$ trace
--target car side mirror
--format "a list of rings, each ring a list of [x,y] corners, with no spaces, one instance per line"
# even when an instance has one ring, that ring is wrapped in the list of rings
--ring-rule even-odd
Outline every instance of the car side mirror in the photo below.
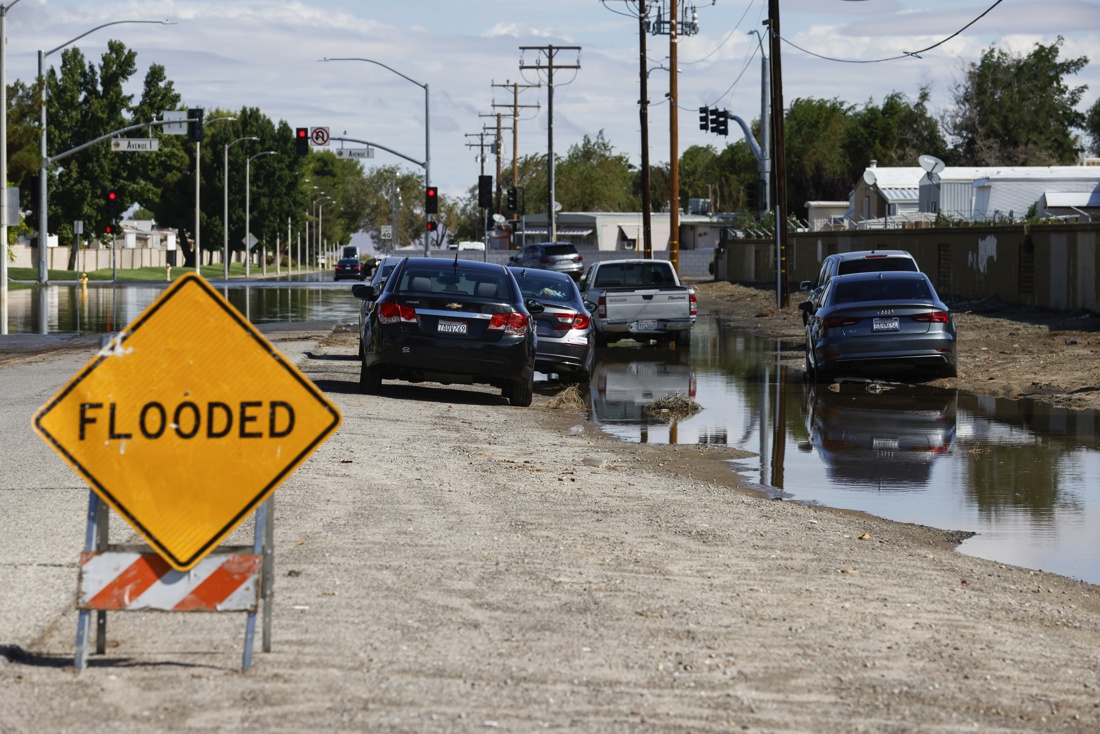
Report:
[[[524,304],[529,313],[533,315],[543,313],[545,310],[545,306],[536,299],[530,298],[529,299],[525,299]]]
[[[591,314],[595,314],[598,308],[597,304],[593,302],[585,300],[583,303],[587,311]]]
[[[814,310],[813,303],[810,301],[804,301],[799,304],[798,307],[799,310],[808,315],[812,314]]]
[[[516,261],[516,257],[514,256],[510,256],[507,261],[510,264],[514,264]]]
[[[799,288],[800,291],[807,291],[811,290],[812,286],[812,281],[801,281]]]
[[[364,283],[357,283],[352,285],[352,294],[355,298],[366,301],[374,301],[377,297],[377,293],[372,285]]]

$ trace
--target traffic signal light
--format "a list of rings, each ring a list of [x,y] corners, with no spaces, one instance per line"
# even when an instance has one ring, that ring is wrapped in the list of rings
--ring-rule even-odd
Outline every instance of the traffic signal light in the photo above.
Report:
[[[717,132],[719,124],[719,114],[720,110],[717,108],[710,108],[709,113],[709,128],[711,132]]]
[[[297,127],[295,133],[295,145],[298,156],[306,156],[309,151],[309,130],[305,127]]]
[[[721,111],[715,131],[718,135],[727,136],[728,134],[728,117],[724,111]]]
[[[425,210],[427,214],[434,214],[438,212],[438,194],[437,187],[432,186],[426,188]]]
[[[517,200],[518,196],[518,191],[516,187],[512,187],[507,190],[507,209],[514,212],[518,210],[518,204]]]
[[[493,176],[483,175],[478,178],[478,204],[479,208],[488,208],[492,207],[493,190]]]
[[[704,131],[708,131],[709,127],[709,113],[707,107],[699,107],[699,122],[700,130]]]
[[[746,208],[754,211],[759,209],[758,188],[758,182],[752,181],[746,185],[745,189],[746,197]]]
[[[437,230],[437,223],[430,220],[426,222],[426,230],[430,232]]]
[[[104,235],[114,235],[116,232],[116,225],[112,223],[107,223],[104,228]]]
[[[121,211],[121,199],[116,189],[110,189],[106,193],[105,200],[106,211],[108,219],[112,222],[117,219]]]
[[[188,142],[202,142],[204,135],[204,108],[192,108],[188,110]]]

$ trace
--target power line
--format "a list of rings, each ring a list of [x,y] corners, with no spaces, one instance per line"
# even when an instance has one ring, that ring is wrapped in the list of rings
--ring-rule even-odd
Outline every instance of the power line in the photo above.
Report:
[[[890,56],[886,58],[870,58],[866,59],[844,58],[836,58],[815,53],[810,50],[781,37],[782,42],[806,54],[827,62],[835,62],[839,64],[881,64],[885,62],[895,62],[902,58],[920,58],[922,54],[932,50],[937,47],[943,45],[965,31],[986,16],[1005,0],[998,0],[976,18],[942,40],[937,42],[918,51],[907,51],[898,56]]]

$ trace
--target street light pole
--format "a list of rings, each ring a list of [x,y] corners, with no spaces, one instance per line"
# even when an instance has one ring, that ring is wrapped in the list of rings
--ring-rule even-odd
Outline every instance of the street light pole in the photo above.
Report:
[[[8,307],[8,270],[7,261],[8,239],[8,219],[10,215],[7,205],[7,125],[6,52],[6,19],[8,10],[21,0],[14,0],[9,5],[0,5],[0,144],[0,193],[4,197],[0,205],[0,259],[0,334],[7,335]]]
[[[201,257],[202,253],[200,235],[200,195],[201,171],[200,167],[201,161],[201,141],[197,140],[195,142],[195,225],[194,229],[195,249],[195,270],[196,274],[201,274]],[[235,120],[236,118],[231,116],[210,119],[210,123]]]
[[[419,82],[380,62],[371,59],[354,57],[347,57],[343,58],[325,58],[321,61],[358,61],[370,63],[380,66],[414,84],[423,88],[425,96],[425,187],[431,187],[430,164],[430,96],[428,84]],[[424,239],[424,256],[430,256],[430,236],[425,228]]]
[[[49,162],[47,143],[47,121],[45,67],[45,59],[52,54],[96,31],[106,27],[121,24],[154,24],[167,25],[175,24],[167,20],[120,20],[99,25],[72,39],[48,51],[38,51],[38,78],[40,86],[40,151],[41,161],[39,187],[39,217],[38,238],[39,242],[38,281],[41,285],[48,283],[48,262],[47,255],[48,233],[48,218],[47,213],[48,191],[47,183]]]
[[[228,163],[229,149],[237,143],[246,140],[260,140],[255,136],[246,136],[233,141],[224,145],[224,159],[223,202],[223,278],[228,281],[229,275],[229,232],[228,217],[229,213],[228,206]]]
[[[332,204],[336,204],[335,200],[330,197],[327,197],[318,201],[318,251],[320,252],[321,248],[324,243],[323,238],[323,207]]]
[[[245,278],[248,279],[250,275],[251,252],[250,213],[250,165],[252,160],[258,157],[266,155],[276,154],[276,151],[269,150],[258,153],[250,157],[246,161],[246,216],[245,239],[245,251],[246,255],[245,268]]]

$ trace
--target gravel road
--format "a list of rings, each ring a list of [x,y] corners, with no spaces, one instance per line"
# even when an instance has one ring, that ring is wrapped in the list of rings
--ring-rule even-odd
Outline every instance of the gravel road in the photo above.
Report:
[[[591,732],[1100,732],[1100,590],[1092,585],[957,554],[948,532],[767,499],[740,488],[725,461],[736,454],[717,447],[625,444],[601,435],[575,413],[548,408],[545,393],[528,409],[513,408],[491,390],[387,383],[381,397],[359,395],[355,335],[338,330],[332,334],[281,332],[271,338],[341,408],[344,425],[276,493],[276,571],[273,648],[241,674],[244,615],[111,614],[106,652],[80,673],[72,669],[76,624],[74,598],[88,489],[31,431],[31,415],[91,356],[87,348],[20,356],[0,364],[5,409],[0,413],[0,505],[5,531],[0,536],[0,732],[355,731],[388,732],[576,731]],[[115,517],[112,542],[135,542],[134,533]],[[248,542],[252,528],[246,523],[231,542]]]

